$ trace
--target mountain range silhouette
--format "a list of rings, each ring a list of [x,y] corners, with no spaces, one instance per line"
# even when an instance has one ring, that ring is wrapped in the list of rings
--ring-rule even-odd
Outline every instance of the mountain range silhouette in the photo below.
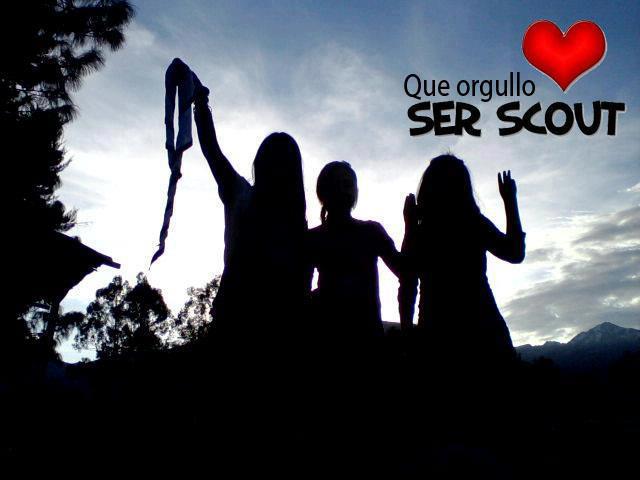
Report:
[[[523,360],[531,362],[543,357],[552,360],[559,368],[581,371],[606,368],[620,359],[626,354],[632,354],[640,351],[640,330],[632,328],[624,328],[609,322],[604,322],[586,331],[579,333],[568,342],[547,341],[542,345],[535,346],[527,344],[515,348]]]

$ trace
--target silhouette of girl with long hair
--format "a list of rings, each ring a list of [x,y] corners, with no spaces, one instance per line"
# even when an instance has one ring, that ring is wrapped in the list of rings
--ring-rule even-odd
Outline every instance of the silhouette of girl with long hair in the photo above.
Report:
[[[399,308],[402,327],[408,330],[412,325],[418,282],[420,286],[418,329],[424,336],[432,353],[438,355],[500,361],[513,357],[514,351],[508,328],[498,309],[486,275],[486,251],[509,263],[521,263],[525,255],[525,234],[522,230],[516,196],[516,185],[509,171],[498,174],[499,191],[504,202],[507,224],[506,234],[499,231],[491,221],[482,214],[475,201],[469,171],[461,159],[449,154],[436,157],[431,161],[422,178],[415,203],[412,194],[408,198],[409,204],[414,203],[414,210],[410,213],[402,250],[410,269],[401,274],[399,293]]]
[[[347,162],[337,161],[326,165],[320,173],[317,182],[317,195],[322,205],[321,216],[322,225],[309,230],[309,253],[312,266],[318,270],[318,288],[314,295],[314,301],[319,310],[318,314],[324,324],[331,322],[335,334],[345,341],[355,340],[365,342],[382,336],[383,332],[380,308],[377,261],[379,257],[398,276],[402,262],[393,241],[382,226],[374,221],[364,221],[353,218],[351,213],[357,201],[358,195],[357,178],[355,172]]]
[[[218,186],[219,195],[224,205],[225,225],[225,265],[213,310],[214,323],[219,332],[226,332],[264,340],[264,334],[277,335],[288,330],[300,314],[309,286],[309,272],[303,259],[305,235],[307,231],[306,208],[300,149],[294,139],[286,133],[273,133],[266,137],[258,149],[253,164],[254,184],[252,185],[235,170],[220,148],[208,102],[208,88],[197,87],[195,97],[195,119],[201,148]]]

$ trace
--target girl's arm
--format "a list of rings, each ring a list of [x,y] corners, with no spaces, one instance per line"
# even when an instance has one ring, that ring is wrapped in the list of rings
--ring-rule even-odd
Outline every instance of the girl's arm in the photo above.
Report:
[[[391,248],[387,248],[385,252],[381,256],[384,262],[391,271],[399,278],[404,270],[404,261],[402,254],[396,250],[395,245],[391,244]]]
[[[412,257],[416,241],[418,222],[415,195],[411,194],[406,197],[403,211],[405,224],[405,233],[401,249],[404,264],[403,271],[399,277],[398,299],[401,328],[404,331],[408,331],[413,325],[413,321],[418,285],[418,277]]]
[[[391,239],[385,232],[383,227],[377,224],[381,233],[382,243],[381,257],[390,270],[399,278],[400,283],[398,293],[399,310],[402,330],[406,330],[413,325],[414,308],[417,295],[418,278],[414,267],[411,263],[411,252],[415,243],[417,224],[415,196],[411,194],[406,197],[403,211],[405,226],[405,233],[401,252],[397,251]]]
[[[403,271],[399,276],[398,303],[401,328],[402,331],[409,331],[413,325],[413,320],[418,287],[418,276],[415,270],[415,265],[412,261],[412,254],[416,239],[415,238],[417,225],[408,226],[409,222],[405,222],[405,233],[401,249],[404,263],[405,263]]]
[[[312,289],[313,277],[316,265],[315,259],[315,244],[312,237],[312,232],[306,229],[303,244],[303,254],[302,258],[303,264],[303,273],[305,297],[309,299]]]
[[[417,227],[417,221],[415,201],[415,195],[409,194],[405,199],[403,212],[405,228],[405,234],[403,242],[402,252],[397,251],[393,242],[388,236],[384,228],[380,225],[380,229],[383,234],[383,238],[388,238],[388,241],[383,241],[383,245],[389,245],[382,249],[381,257],[385,263],[396,276],[400,278],[403,273],[410,270],[405,253],[405,242],[410,238],[414,237],[413,233]]]
[[[506,235],[499,232],[493,234],[489,245],[489,249],[494,255],[503,260],[513,263],[520,263],[524,260],[525,254],[525,234],[522,229],[517,200],[517,188],[509,170],[498,174],[498,179],[499,191],[504,203],[507,227]]]
[[[408,331],[413,325],[413,320],[418,287],[418,279],[417,275],[409,273],[405,273],[400,276],[399,282],[398,297],[399,312],[401,328],[404,331]]]
[[[208,89],[198,84],[194,97],[194,116],[201,148],[203,154],[207,160],[212,173],[217,183],[222,197],[224,192],[231,191],[236,180],[239,176],[227,158],[222,151],[219,145],[212,117],[211,111],[208,105]]]
[[[418,287],[418,274],[408,265],[404,272],[399,277],[398,304],[401,328],[404,332],[410,330],[413,324],[414,313]],[[402,250],[405,259],[409,264],[411,257],[410,253],[411,249],[410,247],[413,243],[412,236],[412,232],[405,232],[405,236],[403,241]]]
[[[401,252],[398,252],[393,246],[393,251],[389,251],[381,257],[390,270],[399,278],[399,284],[398,297],[401,326],[403,331],[411,327],[413,323],[414,307],[417,295],[418,277],[409,264],[411,257],[409,253],[408,245],[413,242],[407,239],[412,238],[412,233],[405,231],[405,238]]]

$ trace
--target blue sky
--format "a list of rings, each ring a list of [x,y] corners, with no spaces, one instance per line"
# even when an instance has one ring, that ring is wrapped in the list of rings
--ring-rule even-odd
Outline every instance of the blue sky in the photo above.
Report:
[[[310,226],[318,224],[319,208],[314,192],[315,180],[322,165],[336,159],[350,161],[359,176],[360,198],[354,216],[381,221],[399,246],[402,239],[402,205],[405,194],[414,191],[429,159],[450,149],[468,163],[482,210],[500,227],[504,227],[504,216],[495,179],[497,171],[510,168],[518,182],[522,219],[527,234],[528,258],[517,267],[490,259],[488,276],[516,344],[561,340],[603,321],[640,328],[640,149],[637,75],[640,70],[640,5],[635,2],[292,2],[137,1],[137,17],[127,32],[127,45],[120,51],[109,55],[104,69],[88,77],[74,98],[81,114],[65,131],[66,147],[73,161],[62,176],[61,200],[79,209],[79,223],[72,233],[123,264],[122,275],[132,281],[138,271],[146,271],[157,241],[168,177],[163,135],[163,75],[168,64],[176,56],[186,61],[212,91],[212,104],[222,147],[239,171],[250,179],[252,159],[261,140],[272,131],[287,131],[297,139],[303,154]],[[524,132],[508,137],[498,137],[495,109],[513,98],[495,97],[490,103],[466,97],[482,111],[482,138],[426,135],[410,138],[406,110],[414,101],[403,94],[403,79],[410,73],[439,80],[506,79],[512,70],[536,83],[536,95],[520,98],[523,108],[537,102],[584,102],[589,113],[592,100],[625,101],[628,111],[619,117],[618,135],[608,138],[603,130],[588,138],[575,129],[563,137],[539,136]],[[174,311],[185,301],[187,286],[200,286],[223,269],[223,213],[214,182],[197,145],[186,153],[166,255],[148,272],[151,283],[161,289]],[[598,22],[606,34],[608,49],[604,61],[565,92],[526,62],[520,47],[526,27],[537,19],[552,19],[563,31],[579,19]],[[99,287],[107,284],[115,272],[103,267],[72,290],[63,304],[66,310],[84,309]],[[381,262],[381,295],[384,319],[397,320],[394,279]],[[79,357],[65,344],[62,351],[69,360]]]

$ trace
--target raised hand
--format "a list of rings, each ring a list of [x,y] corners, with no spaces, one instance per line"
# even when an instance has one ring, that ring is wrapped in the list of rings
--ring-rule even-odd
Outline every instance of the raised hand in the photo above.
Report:
[[[498,181],[499,191],[502,198],[505,203],[513,203],[516,199],[517,189],[515,180],[511,176],[510,170],[498,173]]]
[[[506,234],[503,241],[496,245],[492,253],[498,257],[511,263],[519,263],[523,261],[525,253],[524,235],[520,219],[516,195],[517,191],[516,182],[512,179],[510,170],[498,174],[498,182],[500,195],[503,199],[506,217]]]
[[[417,209],[415,196],[414,194],[410,194],[406,196],[403,209],[403,213],[405,225],[405,229],[414,228],[417,224]]]
[[[196,75],[193,76],[194,86],[194,104],[197,106],[206,105],[210,99],[208,97],[210,92],[208,88],[202,85],[202,84]]]

